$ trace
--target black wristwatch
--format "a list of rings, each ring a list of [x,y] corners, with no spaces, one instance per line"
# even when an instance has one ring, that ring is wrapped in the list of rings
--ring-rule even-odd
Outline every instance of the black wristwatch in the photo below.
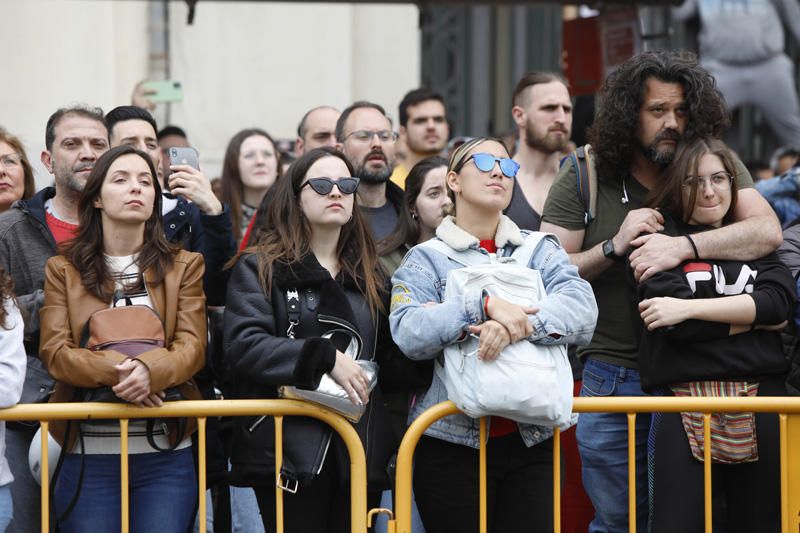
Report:
[[[603,255],[607,258],[611,259],[616,261],[622,259],[622,256],[616,254],[612,238],[603,243],[602,248]]]

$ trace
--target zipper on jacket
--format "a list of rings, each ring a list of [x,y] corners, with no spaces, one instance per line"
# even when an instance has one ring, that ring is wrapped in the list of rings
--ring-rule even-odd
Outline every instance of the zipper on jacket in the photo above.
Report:
[[[370,448],[369,444],[370,436],[370,428],[373,409],[374,411],[371,401],[367,408],[368,414],[367,423],[364,447],[365,449],[365,456],[367,456],[369,452]],[[376,356],[377,344],[378,337],[379,333],[379,325],[376,320],[374,323],[374,340],[371,360],[374,360]],[[376,311],[376,314],[373,316],[378,316]]]
[[[248,426],[248,431],[249,433],[253,433],[261,424],[267,418],[266,415],[263,415],[259,417]]]

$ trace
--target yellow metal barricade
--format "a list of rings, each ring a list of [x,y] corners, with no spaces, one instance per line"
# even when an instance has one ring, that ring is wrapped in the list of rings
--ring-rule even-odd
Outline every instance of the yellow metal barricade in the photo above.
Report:
[[[198,491],[199,527],[201,533],[206,532],[206,422],[208,417],[231,416],[274,416],[276,428],[276,472],[280,472],[282,460],[282,422],[284,416],[303,416],[315,418],[329,425],[341,436],[349,452],[351,483],[351,532],[356,533],[367,533],[366,464],[365,454],[359,438],[352,424],[337,414],[309,403],[291,400],[211,400],[170,402],[158,408],[144,408],[128,405],[98,403],[26,404],[0,410],[0,420],[11,421],[40,420],[42,429],[41,460],[41,532],[46,533],[50,531],[48,449],[48,421],[60,420],[118,419],[120,423],[121,443],[120,463],[121,481],[121,532],[127,533],[129,529],[128,476],[128,424],[130,419],[187,417],[198,418]],[[278,525],[278,532],[283,532],[282,490],[276,490]]]
[[[699,412],[704,414],[704,442],[710,442],[710,413],[738,412],[777,413],[780,421],[781,532],[786,533],[800,530],[800,398],[794,397],[691,398],[659,397],[624,397],[594,398],[575,398],[574,411],[579,413],[594,412],[627,414],[628,423],[629,489],[629,530],[636,533],[636,499],[635,426],[637,413],[670,412]],[[395,519],[390,521],[390,532],[411,533],[411,498],[413,454],[419,440],[427,428],[439,419],[460,412],[452,402],[447,401],[434,406],[422,413],[407,430],[398,452],[395,499],[396,503]],[[486,515],[486,422],[481,419],[481,445],[479,469],[480,493],[479,532],[487,532]],[[560,433],[557,429],[553,438],[554,454],[553,499],[554,505],[554,532],[560,533]],[[711,483],[711,446],[704,446],[704,496],[705,514],[704,521],[706,533],[712,533]]]

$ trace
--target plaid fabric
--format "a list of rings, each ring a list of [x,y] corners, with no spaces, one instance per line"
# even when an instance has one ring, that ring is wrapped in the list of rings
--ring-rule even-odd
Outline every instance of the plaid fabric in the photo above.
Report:
[[[758,461],[758,451],[754,413],[720,413],[711,415],[711,457],[713,463],[733,464]],[[696,381],[677,385],[670,387],[676,397],[721,397],[756,396],[758,391],[758,383],[730,381]],[[704,458],[704,434],[702,413],[692,412],[682,412],[681,416],[694,458],[702,462]]]

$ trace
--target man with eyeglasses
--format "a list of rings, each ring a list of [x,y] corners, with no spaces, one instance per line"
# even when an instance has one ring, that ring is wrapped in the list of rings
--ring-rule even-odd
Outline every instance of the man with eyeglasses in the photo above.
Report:
[[[658,183],[663,169],[671,162],[681,141],[721,136],[727,124],[727,109],[715,86],[713,77],[698,65],[694,55],[680,52],[643,52],[624,63],[605,80],[599,98],[603,103],[587,136],[595,152],[594,165],[598,178],[595,190],[582,191],[597,201],[593,213],[584,208],[575,169],[569,161],[562,168],[545,202],[541,230],[555,233],[584,278],[591,281],[600,313],[592,343],[577,350],[584,363],[582,396],[643,396],[637,360],[641,322],[636,305],[635,290],[626,277],[626,260],[628,253],[636,279],[643,280],[693,258],[705,258],[746,260],[763,257],[777,248],[782,240],[779,223],[766,202],[752,187],[752,180],[741,162],[736,160],[738,201],[733,214],[734,224],[692,235],[696,251],[688,239],[660,234],[664,220],[658,210],[646,207],[649,193]],[[590,533],[628,531],[628,422],[625,413],[582,413],[578,421],[577,438],[582,463],[583,484],[595,508],[595,516],[589,528]],[[648,520],[646,443],[651,421],[649,415],[641,414],[636,417],[636,529],[644,532]]]
[[[399,134],[404,137],[407,149],[405,160],[401,163],[396,165],[391,178],[392,182],[403,188],[407,176],[411,168],[423,159],[441,154],[447,145],[450,131],[444,99],[440,93],[426,88],[418,88],[407,93],[399,105]]]
[[[338,120],[336,126],[337,148],[344,153],[355,169],[355,176],[361,179],[357,194],[360,207],[367,220],[376,241],[380,241],[394,231],[399,219],[398,215],[402,207],[403,190],[388,180],[393,172],[395,157],[395,143],[398,134],[392,130],[392,123],[381,106],[372,102],[358,101],[344,110]]]
[[[337,141],[335,132],[336,130],[336,123],[341,113],[335,108],[328,106],[318,106],[308,111],[302,118],[298,126],[295,147],[295,152],[298,157],[315,148],[327,146],[332,147],[336,147]]]

